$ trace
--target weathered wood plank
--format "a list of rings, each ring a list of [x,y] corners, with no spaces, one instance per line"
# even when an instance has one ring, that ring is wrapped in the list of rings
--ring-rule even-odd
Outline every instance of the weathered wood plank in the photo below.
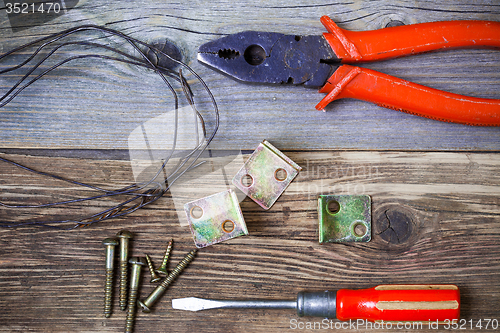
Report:
[[[304,169],[270,211],[264,211],[247,198],[241,204],[250,234],[200,250],[197,258],[173,285],[151,314],[138,313],[135,332],[185,332],[189,331],[220,332],[280,332],[288,331],[298,317],[292,311],[238,310],[220,310],[190,313],[171,310],[170,299],[191,296],[221,298],[293,298],[298,291],[340,288],[362,288],[384,283],[455,283],[460,287],[462,296],[462,317],[467,320],[498,319],[500,287],[500,217],[500,161],[497,154],[485,153],[393,152],[350,152],[324,151],[320,152],[286,152]],[[77,332],[118,331],[124,328],[125,314],[119,310],[115,297],[114,315],[105,320],[102,313],[104,252],[100,241],[126,227],[136,234],[131,247],[134,255],[150,254],[157,264],[169,237],[175,238],[172,265],[194,246],[188,228],[181,226],[171,198],[167,196],[148,208],[137,212],[127,218],[103,223],[69,232],[36,228],[0,229],[0,331]],[[373,241],[366,244],[318,244],[316,198],[319,193],[353,194],[362,193],[372,195]],[[117,187],[132,179],[129,162],[125,160],[103,160],[88,158],[60,158],[11,154],[8,158],[100,185],[109,183]],[[9,194],[61,197],[70,192],[70,188],[17,172],[11,177],[2,177],[2,199]],[[56,208],[46,211],[47,215],[78,216],[82,211]],[[204,179],[195,189],[225,187],[214,179],[213,183]],[[2,221],[16,219],[17,213],[2,209],[0,213]],[[320,323],[322,318],[301,318],[300,323]],[[154,288],[144,281],[141,293],[143,297]],[[1,174],[10,175],[13,169],[0,163]],[[436,331],[424,326],[422,332]],[[22,218],[33,217],[29,211]],[[13,188],[20,182],[24,187]]]
[[[6,12],[0,12],[0,46],[2,52],[41,36],[81,24],[96,24],[109,26],[148,42],[167,39],[174,42],[182,51],[184,58],[207,82],[219,103],[222,125],[212,147],[222,149],[254,149],[253,138],[267,138],[289,149],[478,150],[500,150],[500,132],[495,128],[478,128],[438,122],[378,107],[365,102],[350,100],[338,101],[329,106],[326,113],[315,111],[314,106],[323,97],[314,90],[297,87],[275,86],[255,86],[237,82],[197,63],[196,50],[199,45],[222,35],[247,30],[263,30],[299,34],[321,34],[324,30],[319,21],[321,15],[330,15],[341,27],[354,30],[380,29],[394,19],[408,24],[428,21],[477,19],[499,21],[500,6],[495,1],[449,1],[445,3],[404,1],[301,2],[274,1],[250,3],[241,1],[196,1],[187,3],[165,2],[152,5],[144,0],[125,5],[121,2],[81,1],[66,13],[38,27],[23,21],[27,28],[13,33]],[[172,109],[172,101],[160,80],[153,75],[129,66],[99,61],[80,61],[62,68],[28,89],[15,101],[1,110],[0,141],[3,148],[55,148],[126,149],[128,135],[142,123]],[[467,50],[435,53],[371,64],[366,66],[385,73],[436,88],[462,94],[497,99],[500,88],[499,52],[490,50]],[[1,77],[0,89],[4,92],[16,77]],[[210,111],[206,98],[200,97],[201,111],[208,115]],[[111,45],[121,45],[115,39]],[[13,65],[8,61],[1,66]],[[198,85],[194,89],[200,93]]]

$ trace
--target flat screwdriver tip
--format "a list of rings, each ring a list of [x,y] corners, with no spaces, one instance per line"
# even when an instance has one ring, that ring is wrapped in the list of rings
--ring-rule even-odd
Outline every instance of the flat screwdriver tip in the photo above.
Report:
[[[212,309],[228,308],[237,309],[256,308],[260,309],[264,308],[271,309],[296,309],[296,301],[272,300],[221,300],[205,299],[193,297],[188,298],[174,299],[172,301],[172,308],[191,311],[196,311]]]
[[[191,311],[198,311],[208,309],[220,308],[224,305],[220,302],[213,300],[209,300],[200,298],[192,297],[187,297],[189,298],[172,299],[172,308],[175,309]]]

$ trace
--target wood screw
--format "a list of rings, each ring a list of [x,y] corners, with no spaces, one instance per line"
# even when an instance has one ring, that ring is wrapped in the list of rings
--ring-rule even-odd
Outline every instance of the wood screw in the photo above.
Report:
[[[152,262],[149,256],[149,255],[146,254],[146,259],[148,267],[151,277],[150,283],[155,283],[161,280],[161,276],[160,278],[156,273]]]
[[[132,237],[132,233],[127,230],[122,230],[116,234],[120,241],[120,307],[123,312],[126,308],[127,302],[128,267],[129,245],[129,241]]]
[[[132,266],[130,284],[130,289],[128,310],[126,320],[126,325],[125,332],[129,333],[133,332],[133,328],[135,319],[136,309],[136,305],[140,280],[141,274],[142,266],[146,265],[146,260],[142,257],[134,257],[129,260],[129,262]]]
[[[167,266],[172,248],[173,244],[173,239],[171,239],[168,244],[165,252],[161,266],[156,270],[156,272],[168,275]]]
[[[103,242],[103,244],[106,248],[106,264],[105,287],[104,310],[104,314],[106,318],[110,318],[112,311],[112,296],[114,268],[114,258],[115,248],[119,243],[117,239],[113,238],[106,238]]]
[[[166,290],[168,287],[178,276],[194,258],[197,251],[196,249],[189,252],[184,259],[181,260],[177,265],[171,272],[153,291],[147,298],[144,302],[138,301],[138,303],[141,307],[143,312],[149,313],[152,306],[156,303]]]

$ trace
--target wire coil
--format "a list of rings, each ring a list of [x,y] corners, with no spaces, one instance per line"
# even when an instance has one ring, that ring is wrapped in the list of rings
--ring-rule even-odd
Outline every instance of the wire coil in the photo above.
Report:
[[[187,171],[197,166],[197,160],[213,139],[219,126],[219,113],[215,99],[205,82],[186,64],[173,58],[156,47],[109,28],[93,25],[83,25],[41,38],[18,47],[0,56],[0,62],[16,53],[24,53],[27,49],[36,47],[35,51],[29,55],[27,59],[9,68],[0,70],[0,75],[23,68],[28,68],[27,72],[0,97],[0,108],[4,107],[18,96],[25,89],[52,71],[70,62],[91,58],[123,63],[147,69],[158,75],[173,96],[175,112],[173,121],[175,126],[172,147],[163,159],[163,163],[157,171],[148,181],[132,184],[119,189],[107,189],[97,186],[73,180],[57,175],[35,169],[5,158],[0,157],[0,161],[35,174],[66,182],[98,193],[94,195],[80,198],[40,204],[14,204],[0,201],[0,207],[11,209],[45,208],[113,197],[125,197],[121,202],[111,207],[78,219],[39,221],[24,221],[18,222],[0,221],[0,227],[14,227],[32,225],[40,225],[60,229],[72,229],[82,226],[87,226],[97,222],[124,216],[156,201],[166,193],[175,181],[179,179]],[[169,80],[174,80],[181,88],[182,94],[192,109],[201,125],[203,132],[203,140],[198,140],[196,147],[186,153],[177,163],[166,176],[164,180],[159,180],[159,176],[166,173],[166,168],[175,150],[178,137],[177,131],[179,107],[179,96]],[[202,114],[196,108],[192,91],[183,74],[184,69],[198,81],[209,98],[213,106],[214,125],[210,133],[206,132],[205,120]],[[140,57],[108,45],[87,40],[65,41],[69,36],[90,31],[98,31],[104,33],[108,37],[113,36],[127,42]],[[96,49],[111,53],[113,55],[93,53],[72,55],[45,69],[46,62],[65,46],[73,46]],[[157,57],[161,56],[178,65],[180,69],[176,72],[157,63],[153,63],[148,55],[153,54]],[[36,75],[34,73],[37,68],[43,68],[42,72]]]

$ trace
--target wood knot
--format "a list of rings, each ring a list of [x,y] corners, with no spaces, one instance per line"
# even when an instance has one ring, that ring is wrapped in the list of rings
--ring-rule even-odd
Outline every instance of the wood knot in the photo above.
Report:
[[[182,61],[182,54],[179,48],[174,44],[168,40],[164,39],[151,42],[150,45],[162,52],[163,53],[150,49],[148,50],[147,55],[149,60],[156,66],[173,70],[179,66],[179,63],[176,61]],[[165,56],[164,54],[168,55],[169,57]]]
[[[399,20],[392,20],[388,22],[385,26],[387,28],[392,27],[401,26],[405,25],[405,23]]]
[[[419,22],[414,16],[410,16],[409,13],[405,13],[398,11],[391,13],[386,13],[380,16],[380,20],[377,25],[378,25],[378,29],[385,28],[396,27],[400,26],[414,24]]]
[[[398,245],[406,243],[412,235],[414,230],[414,222],[411,213],[402,208],[396,207],[385,208],[379,212],[375,220],[374,230],[374,234],[378,236],[386,242],[394,245]]]

